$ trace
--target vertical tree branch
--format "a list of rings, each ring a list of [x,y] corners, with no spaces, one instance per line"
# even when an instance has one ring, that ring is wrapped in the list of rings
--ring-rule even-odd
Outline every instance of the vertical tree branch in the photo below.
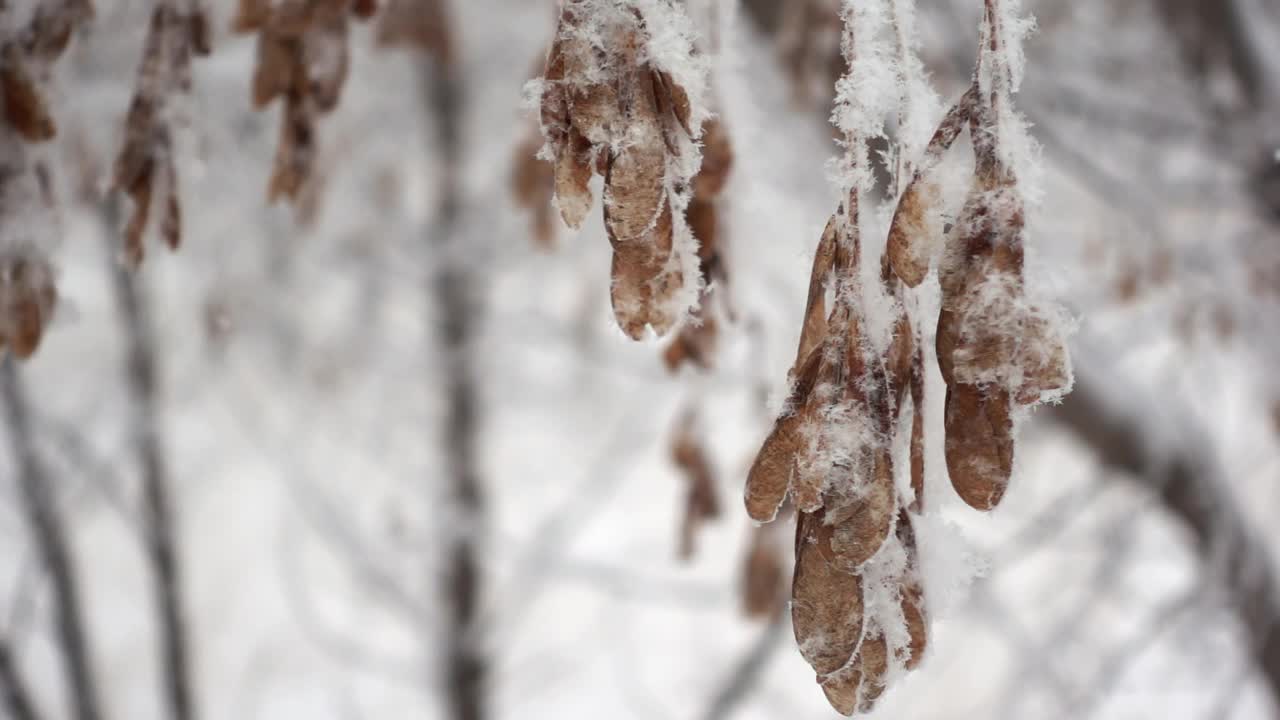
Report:
[[[145,549],[151,566],[154,598],[159,615],[162,691],[172,720],[193,720],[196,716],[193,699],[189,643],[185,626],[177,548],[176,520],[169,491],[170,482],[164,456],[159,408],[159,374],[155,363],[156,351],[148,310],[133,273],[116,260],[117,247],[114,242],[118,205],[109,201],[103,217],[108,243],[108,258],[115,297],[123,324],[126,343],[126,379],[132,415],[131,438],[141,474]]]
[[[13,355],[6,355],[0,363],[0,386],[12,455],[16,462],[23,513],[36,548],[49,574],[52,590],[55,627],[61,651],[67,685],[75,720],[99,720],[102,716],[81,609],[80,592],[65,531],[58,511],[51,481],[37,455],[26,399]]]
[[[473,370],[478,361],[471,349],[476,332],[475,320],[479,313],[472,290],[476,279],[456,235],[461,206],[460,175],[462,98],[456,63],[449,50],[454,44],[445,41],[431,57],[424,53],[421,64],[424,101],[433,123],[434,143],[440,159],[440,196],[438,214],[433,228],[434,274],[429,281],[429,296],[443,356],[446,406],[441,442],[445,455],[449,535],[446,539],[444,589],[445,621],[445,654],[442,680],[448,717],[458,720],[482,720],[486,715],[486,665],[478,622],[480,607],[479,537],[486,509],[477,466],[478,396]],[[445,1],[427,2],[446,38],[453,32]],[[429,379],[429,387],[441,387],[437,377]]]
[[[3,706],[12,720],[40,720],[37,712],[29,691],[20,675],[11,653],[10,644],[6,638],[0,638],[0,695],[3,699]]]
[[[728,675],[723,685],[714,697],[702,716],[706,720],[727,720],[742,703],[757,689],[760,679],[785,635],[787,615],[783,605],[778,612],[774,612],[755,641],[740,658]]]

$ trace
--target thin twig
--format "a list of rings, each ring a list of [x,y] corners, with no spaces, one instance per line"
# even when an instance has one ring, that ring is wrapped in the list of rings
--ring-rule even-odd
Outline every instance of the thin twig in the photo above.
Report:
[[[74,718],[78,720],[99,720],[102,716],[91,660],[91,654],[84,626],[79,587],[65,530],[55,501],[53,484],[36,452],[28,407],[15,361],[11,355],[0,361],[0,393],[3,397],[10,446],[18,465],[18,477],[25,518],[52,585],[56,628]]]
[[[759,679],[781,643],[787,623],[787,612],[776,612],[759,635],[757,639],[735,665],[703,714],[704,720],[727,720],[733,713],[759,685]]]
[[[102,219],[107,230],[109,271],[112,275],[115,298],[125,330],[126,348],[126,381],[132,414],[132,442],[142,476],[144,544],[151,566],[154,596],[159,614],[159,629],[162,661],[160,665],[164,695],[172,720],[194,720],[197,716],[194,703],[189,641],[185,625],[177,545],[176,519],[169,492],[170,480],[163,449],[159,394],[160,379],[156,363],[156,346],[146,304],[139,289],[135,275],[115,260],[115,203],[109,203],[104,210]]]
[[[12,656],[7,638],[0,637],[0,694],[3,698],[3,705],[13,720],[40,720],[40,716],[36,709],[29,690],[22,678]]]

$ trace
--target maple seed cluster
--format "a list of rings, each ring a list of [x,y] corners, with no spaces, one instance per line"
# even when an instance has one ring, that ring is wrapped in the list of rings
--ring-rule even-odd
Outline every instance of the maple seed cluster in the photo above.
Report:
[[[918,666],[927,643],[928,627],[914,531],[924,498],[924,366],[919,334],[904,301],[907,289],[919,286],[928,274],[943,212],[935,170],[960,133],[969,128],[975,155],[975,174],[967,200],[948,233],[938,268],[942,297],[936,340],[939,368],[946,384],[944,457],[954,490],[972,508],[990,511],[1004,495],[1012,470],[1015,419],[1020,409],[1061,398],[1071,387],[1069,358],[1056,316],[1026,297],[1023,270],[1025,206],[1016,175],[1007,159],[1002,112],[1011,102],[1011,71],[1002,48],[998,0],[987,0],[978,70],[972,87],[947,113],[919,159],[898,202],[879,269],[879,289],[893,315],[891,340],[877,343],[869,334],[862,284],[858,181],[827,225],[816,252],[801,337],[787,402],[749,472],[745,493],[746,511],[758,522],[771,522],[788,497],[797,513],[791,615],[797,643],[832,706],[843,714],[871,711],[893,674]],[[895,482],[894,450],[903,434],[910,448],[909,493]],[[866,140],[855,129],[845,128],[850,163],[864,179]],[[852,73],[857,71],[852,8],[845,47]],[[829,314],[825,306],[828,291],[834,299]]]
[[[159,233],[168,247],[175,250],[181,245],[182,225],[178,177],[174,156],[173,134],[166,108],[171,95],[191,90],[191,60],[193,55],[206,56],[211,52],[207,16],[195,0],[172,0],[158,3],[152,11],[135,89],[125,121],[124,142],[115,163],[113,183],[116,189],[128,195],[133,203],[133,210],[124,232],[125,261],[135,269],[142,261],[144,254],[143,238],[154,206],[160,205]]]
[[[242,0],[232,28],[239,33],[257,32],[257,63],[253,78],[252,99],[255,109],[261,110],[278,97],[284,102],[279,142],[267,194],[269,203],[284,199],[296,203],[314,174],[317,154],[316,136],[319,117],[337,107],[348,72],[348,16],[366,19],[377,10],[374,0],[286,0],[274,3],[269,0]]]
[[[26,146],[49,141],[57,136],[57,125],[41,87],[55,62],[64,54],[76,30],[94,16],[90,0],[46,0],[38,4],[27,23],[0,38],[0,99],[3,103],[4,129],[13,152],[0,167],[0,212],[6,219],[6,235],[26,235],[32,228],[11,219],[30,203],[36,187],[43,201],[36,206],[51,214],[53,210],[52,185],[45,166],[29,161]],[[58,298],[53,269],[45,250],[25,237],[0,255],[0,348],[24,359],[34,354],[53,315]]]
[[[608,13],[591,13],[590,0],[567,0],[560,14],[555,38],[548,54],[542,88],[540,118],[547,149],[555,164],[555,197],[563,220],[570,228],[580,228],[594,201],[589,183],[595,173],[604,177],[603,209],[605,225],[613,251],[611,301],[617,323],[632,339],[642,339],[646,324],[663,336],[681,317],[677,294],[690,279],[684,277],[673,251],[684,189],[669,181],[668,166],[679,162],[701,130],[691,122],[691,103],[684,88],[645,59],[646,23],[637,10],[617,8]]]
[[[703,288],[697,305],[693,308],[690,321],[684,324],[663,353],[664,364],[670,372],[676,372],[686,361],[703,370],[711,370],[718,337],[718,322],[711,306],[718,300],[724,316],[732,322],[734,314],[728,300],[728,272],[724,257],[725,241],[722,230],[720,199],[733,164],[733,150],[723,122],[718,116],[705,122],[702,140],[702,163],[692,182],[692,192],[684,215],[690,230],[698,242],[698,259]]]
[[[927,640],[923,592],[918,574],[912,514],[920,512],[923,484],[923,426],[918,411],[907,422],[905,408],[922,400],[921,354],[906,312],[898,313],[893,340],[884,354],[878,356],[865,336],[866,320],[856,299],[859,256],[856,193],[829,220],[816,253],[792,390],[786,408],[760,450],[747,478],[746,507],[753,520],[770,523],[788,495],[796,509],[795,569],[792,588],[792,624],[800,651],[818,674],[818,681],[835,709],[846,714],[869,711],[885,689],[891,661],[909,670],[921,661]],[[890,578],[898,608],[890,618],[866,615],[864,569],[890,540],[901,551]],[[910,432],[912,502],[900,500],[895,483],[894,434]],[[886,623],[905,626],[906,643],[890,646]],[[827,314],[825,297],[828,286],[834,287],[834,308]],[[885,273],[885,287],[892,290],[897,278]]]
[[[952,226],[939,270],[942,299],[936,334],[937,363],[947,387],[945,403],[945,458],[952,485],[960,497],[975,509],[990,510],[1000,502],[1012,477],[1015,417],[1020,409],[1058,400],[1071,390],[1072,376],[1065,338],[1051,310],[1026,297],[1024,276],[1025,206],[1016,175],[1005,159],[999,117],[1001,106],[1011,102],[1009,70],[1000,49],[1000,30],[993,0],[989,0],[984,45],[979,62],[979,79],[948,113],[926,149],[926,156],[899,202],[890,231],[887,256],[896,274],[910,287],[918,286],[928,269],[927,226],[936,206],[937,184],[930,174],[965,126],[969,128],[975,159],[975,174],[965,204]]]

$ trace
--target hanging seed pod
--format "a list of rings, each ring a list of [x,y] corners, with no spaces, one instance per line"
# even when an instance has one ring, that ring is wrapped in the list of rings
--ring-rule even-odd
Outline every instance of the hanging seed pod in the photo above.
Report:
[[[718,335],[719,324],[712,308],[713,299],[725,297],[727,281],[726,267],[722,257],[722,239],[720,235],[718,197],[725,185],[732,162],[732,152],[727,135],[720,121],[713,119],[704,124],[703,142],[704,146],[702,167],[693,180],[693,195],[686,209],[686,223],[698,243],[699,268],[703,287],[702,295],[690,318],[664,352],[664,361],[669,372],[675,372],[687,361],[704,370],[710,369]],[[722,304],[727,315],[733,316],[726,304]]]
[[[957,383],[948,388],[945,404],[945,456],[953,487],[963,500],[976,510],[992,510],[1003,497],[1011,476],[1014,450],[1013,427],[1010,411],[1010,398],[1004,390]]]
[[[858,712],[870,713],[886,687],[886,677],[888,670],[888,645],[882,633],[874,636],[869,635],[864,638],[860,651],[860,666],[861,682],[858,694]]]
[[[696,415],[690,411],[679,421],[671,450],[671,459],[686,480],[687,490],[678,553],[679,558],[687,560],[694,556],[697,530],[703,522],[717,518],[721,514],[715,473],[705,450],[696,433]]]
[[[567,0],[561,9],[555,38],[549,50],[541,84],[540,117],[547,152],[555,163],[555,198],[563,220],[571,229],[580,227],[593,202],[589,181],[594,173],[604,175],[603,211],[606,229],[613,249],[611,302],[618,325],[630,338],[641,339],[649,326],[661,337],[685,315],[684,286],[695,279],[684,274],[687,258],[672,256],[679,244],[681,254],[694,246],[684,214],[693,177],[687,174],[685,158],[699,158],[696,140],[702,120],[688,92],[665,68],[654,66],[645,17],[636,8],[612,8],[606,13],[588,0]],[[676,243],[677,234],[688,242]]]
[[[818,517],[822,520],[816,532],[816,544],[826,560],[846,572],[854,573],[878,552],[892,532],[897,511],[897,501],[894,483],[891,450],[886,447],[869,451],[870,471],[857,467],[860,463],[855,463],[854,474],[863,475],[861,484],[856,478],[836,478],[835,483],[846,487],[860,485],[856,496],[836,499],[828,493],[822,510]]]
[[[743,613],[749,618],[761,618],[770,617],[781,611],[783,606],[785,582],[784,563],[781,544],[775,536],[778,534],[776,525],[759,525],[750,530],[751,537],[742,572],[741,591]]]
[[[274,4],[266,0],[241,0],[233,28],[237,33],[257,32],[257,55],[252,84],[252,103],[260,111],[277,99],[284,103],[279,140],[267,189],[267,202],[287,200],[299,211],[299,217],[314,216],[317,211],[320,181],[316,169],[318,151],[316,138],[319,119],[338,106],[349,71],[349,17],[363,19],[372,16],[375,4],[358,0],[289,0]]]
[[[833,708],[842,715],[849,716],[858,710],[858,695],[862,685],[862,663],[860,655],[855,655],[844,668],[819,679],[820,685],[827,699]]]
[[[405,47],[420,50],[442,65],[449,65],[453,63],[454,51],[450,20],[445,0],[388,0],[377,27],[376,40],[380,47]],[[353,14],[362,19],[370,17],[373,10],[361,6],[361,2],[356,2],[352,9]]]
[[[0,260],[0,348],[6,348],[20,359],[27,359],[35,352],[52,317],[57,301],[57,292],[53,280],[52,270],[43,259],[24,256],[12,256]]]
[[[998,40],[996,0],[987,0],[979,78],[948,112],[914,165],[898,157],[899,172],[912,174],[896,205],[876,287],[862,287],[859,203],[871,196],[870,141],[879,137],[876,118],[894,115],[894,110],[851,90],[861,83],[888,81],[877,58],[887,50],[876,45],[893,29],[903,70],[895,78],[900,88],[911,88],[912,44],[907,0],[846,1],[842,47],[848,71],[833,114],[846,152],[840,164],[847,198],[829,222],[815,256],[790,397],[748,475],[746,504],[753,519],[768,521],[788,495],[798,510],[792,610],[797,642],[831,705],[842,714],[871,711],[885,690],[891,667],[912,670],[921,664],[929,642],[928,619],[913,522],[924,505],[925,369],[917,309],[906,290],[923,282],[934,259],[944,219],[935,175],[944,155],[967,125],[975,151],[975,175],[970,196],[950,230],[938,266],[942,295],[936,337],[937,359],[946,386],[944,455],[953,486],[965,502],[983,511],[997,505],[1007,487],[1013,462],[1013,416],[1017,408],[1061,397],[1070,387],[1069,360],[1053,308],[1028,300],[1023,277],[1024,207],[1017,179],[1004,162],[995,104],[1011,98]],[[909,466],[896,478],[894,451],[907,443]],[[863,591],[892,592],[891,602],[863,603]],[[909,125],[904,108],[912,105],[901,89],[897,115],[901,126]],[[881,317],[865,317],[868,300]]]
[[[969,121],[973,105],[978,95],[974,85],[948,112],[930,140],[909,184],[898,201],[889,232],[886,254],[894,273],[909,287],[915,288],[924,280],[929,268],[937,238],[941,235],[942,222],[938,184],[932,174]]]
[[[824,558],[818,547],[819,519],[805,512],[797,515],[796,563],[793,581],[791,612],[795,638],[802,655],[820,676],[836,672],[845,666],[858,650],[863,636],[863,587],[860,577],[839,570]]]
[[[56,134],[56,126],[43,97],[30,75],[20,50],[16,45],[9,45],[3,49],[3,62],[0,66],[0,93],[3,97],[5,119],[9,127],[29,142],[42,142],[53,138]]]
[[[553,168],[537,159],[536,154],[542,143],[541,135],[536,128],[517,148],[513,162],[511,181],[511,191],[517,205],[532,213],[531,232],[536,247],[545,250],[553,250],[555,243],[555,230],[552,213],[552,200],[555,190],[555,173]]]
[[[795,385],[787,401],[788,409],[779,417],[758,453],[748,474],[744,499],[749,516],[759,522],[771,522],[785,499],[795,470],[796,456],[804,441],[801,428],[810,415],[806,410],[811,408],[809,400],[818,379],[822,357],[820,352],[812,352],[795,378]]]
[[[209,53],[207,27],[202,8],[194,2],[182,5],[159,3],[152,12],[135,90],[125,120],[124,143],[115,161],[113,187],[131,198],[133,209],[124,231],[124,260],[130,267],[137,267],[144,258],[144,236],[154,208],[159,208],[158,231],[163,242],[171,249],[178,249],[182,238],[182,213],[172,131],[166,110],[178,94],[191,89],[191,57]]]

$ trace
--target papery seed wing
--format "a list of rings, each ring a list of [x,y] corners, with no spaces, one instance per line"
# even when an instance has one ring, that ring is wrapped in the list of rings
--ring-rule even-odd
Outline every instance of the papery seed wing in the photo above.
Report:
[[[42,142],[53,138],[56,134],[56,126],[43,97],[29,73],[16,48],[10,48],[4,54],[3,65],[0,69],[0,92],[3,96],[5,120],[11,128],[29,142]]]
[[[861,484],[861,490],[851,497],[842,497],[837,501],[828,496],[821,515],[822,523],[817,532],[818,546],[830,562],[846,572],[856,572],[863,564],[877,553],[892,532],[898,508],[893,476],[893,461],[891,447],[871,449],[869,475]],[[858,472],[857,463],[850,472]]]
[[[748,474],[744,499],[749,516],[759,522],[771,522],[786,496],[794,469],[796,456],[803,441],[800,434],[801,410],[808,402],[818,375],[821,356],[820,351],[812,353],[795,378],[795,385],[788,400],[789,411],[778,419],[759,451]]]
[[[751,540],[745,560],[742,575],[741,588],[743,612],[748,617],[768,617],[779,611],[782,605],[785,576],[782,549],[774,539],[777,526],[758,526],[751,529]]]
[[[906,557],[904,572],[900,580],[899,591],[899,602],[908,633],[909,641],[908,645],[902,649],[904,666],[909,670],[917,667],[923,659],[928,644],[928,627],[923,588],[921,584],[917,549],[911,515],[903,511],[899,516],[897,527],[897,536],[904,549]]]
[[[833,673],[844,667],[858,650],[863,634],[863,590],[861,577],[840,571],[825,559],[815,543],[818,518],[801,512],[798,517],[796,548],[796,565],[793,580],[791,614],[795,638],[803,657],[820,676]]]
[[[834,216],[828,221],[816,250],[810,277],[806,306],[796,362],[798,364],[823,342],[827,329],[827,317],[825,305],[825,294],[827,290],[827,283],[832,271],[837,241],[836,217]]]
[[[555,195],[561,218],[567,226],[575,230],[581,227],[594,202],[594,198],[589,184],[593,173],[590,143],[578,133],[576,129],[569,128],[566,144],[560,149],[555,168]]]
[[[819,682],[825,695],[832,707],[840,714],[846,716],[851,716],[858,710],[858,693],[862,684],[861,661],[860,656],[855,656],[845,668],[827,676],[819,677]]]
[[[861,665],[861,684],[858,696],[858,712],[870,713],[885,689],[888,669],[888,651],[886,639],[883,635],[864,638],[860,653]]]
[[[258,35],[257,46],[257,65],[253,76],[252,99],[254,108],[260,110],[276,98],[287,94],[302,82],[300,75],[303,71],[299,65],[297,41],[271,31],[263,31]]]
[[[890,264],[895,274],[909,287],[917,287],[924,279],[929,269],[934,242],[932,236],[939,231],[941,209],[939,187],[927,177],[917,176],[908,186],[898,202],[889,231],[886,252]]]
[[[1010,415],[1010,398],[1007,392],[994,387],[981,388],[973,385],[958,383],[948,388],[945,406],[945,456],[953,487],[966,503],[978,510],[990,510],[998,504],[1007,488],[1011,476],[1014,450],[1012,421]]]
[[[331,112],[337,105],[348,74],[349,63],[347,18],[340,13],[318,20],[302,38],[302,67],[306,69],[309,90],[318,110],[323,113]]]

